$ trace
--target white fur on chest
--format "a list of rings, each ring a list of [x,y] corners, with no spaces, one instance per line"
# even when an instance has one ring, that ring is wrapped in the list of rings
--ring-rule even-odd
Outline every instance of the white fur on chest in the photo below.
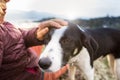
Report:
[[[89,53],[85,47],[83,47],[77,56],[73,57],[69,62],[69,63],[73,63],[73,65],[77,66],[85,75],[87,79],[87,80],[93,80],[94,78],[94,69],[91,67],[90,62],[90,58]],[[89,78],[90,79],[88,79],[88,78]]]

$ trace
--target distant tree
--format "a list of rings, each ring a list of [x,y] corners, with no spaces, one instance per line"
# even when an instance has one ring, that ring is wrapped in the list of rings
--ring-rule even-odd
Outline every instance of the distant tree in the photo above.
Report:
[[[74,23],[80,25],[84,27],[89,27],[93,28],[104,27],[109,27],[116,28],[120,28],[120,17],[115,17],[111,16],[111,18],[108,14],[106,17],[95,18],[84,20],[86,19],[78,19],[71,21]]]

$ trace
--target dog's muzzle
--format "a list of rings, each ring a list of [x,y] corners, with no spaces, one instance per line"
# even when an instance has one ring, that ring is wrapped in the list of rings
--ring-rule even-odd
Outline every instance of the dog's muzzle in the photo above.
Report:
[[[52,62],[51,61],[48,57],[45,57],[40,59],[38,64],[39,64],[40,67],[44,70],[48,69],[51,65]]]

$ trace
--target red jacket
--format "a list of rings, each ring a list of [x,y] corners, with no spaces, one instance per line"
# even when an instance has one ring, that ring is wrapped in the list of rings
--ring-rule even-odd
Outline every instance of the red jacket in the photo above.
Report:
[[[33,50],[28,47],[30,47],[43,44],[43,41],[40,41],[36,39],[36,37],[35,33],[37,29],[37,28],[32,29],[28,31],[25,31],[17,29],[11,24],[7,22],[4,22],[6,23],[0,24],[0,80],[42,80],[43,75],[41,73],[38,63],[38,58],[37,56]],[[55,77],[51,80],[55,80],[57,77],[58,76],[53,76]],[[47,74],[49,77],[49,72],[48,74],[46,72],[45,77]],[[55,75],[57,74],[51,73],[50,74]],[[48,80],[46,76],[45,78],[47,80]]]
[[[39,68],[38,62],[38,58],[34,51],[30,49],[29,48],[29,47],[39,45],[43,43],[42,41],[38,41],[36,38],[35,34],[36,30],[36,28],[32,29],[28,31],[25,31],[17,29],[11,24],[7,22],[6,22],[2,24],[0,24],[0,80],[41,80],[41,72]],[[29,68],[33,69],[36,72],[34,73],[29,72]]]

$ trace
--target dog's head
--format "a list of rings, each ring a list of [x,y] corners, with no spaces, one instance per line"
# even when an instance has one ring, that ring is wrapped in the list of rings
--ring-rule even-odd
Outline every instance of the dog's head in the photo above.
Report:
[[[59,29],[51,29],[47,35],[45,37],[45,42],[46,46],[40,57],[39,64],[41,68],[45,71],[51,71],[53,72],[59,70],[61,67],[62,66],[66,64],[68,63],[66,62],[70,61],[68,60],[79,53],[84,45],[85,42],[86,44],[85,38],[86,40],[86,35],[85,35],[83,30],[81,30],[76,26],[78,25],[72,24],[71,23],[67,26],[65,26]]]

